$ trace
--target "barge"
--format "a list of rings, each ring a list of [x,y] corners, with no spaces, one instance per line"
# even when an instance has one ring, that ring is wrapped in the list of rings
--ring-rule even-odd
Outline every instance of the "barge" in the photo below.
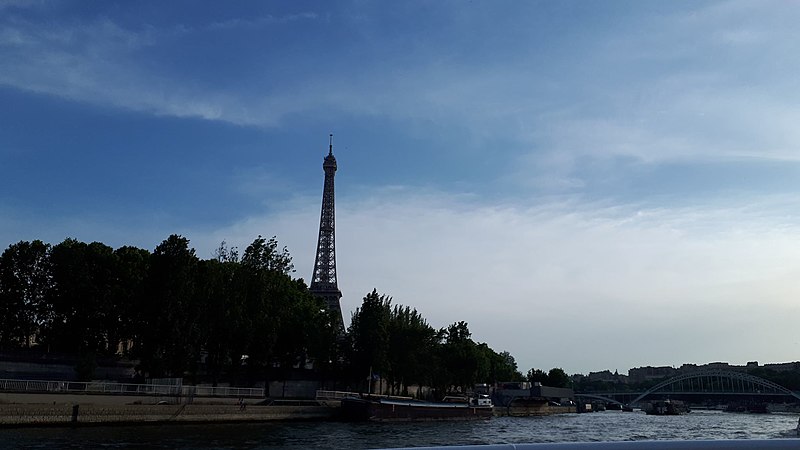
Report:
[[[646,414],[651,415],[679,415],[689,413],[690,409],[684,402],[676,400],[668,400],[663,400],[653,401],[649,403],[643,408]]]
[[[491,399],[486,395],[480,395],[474,397],[467,402],[458,403],[448,402],[429,402],[410,399],[393,399],[378,397],[350,397],[341,399],[341,416],[344,420],[357,421],[426,421],[449,420],[465,420],[488,419],[492,417],[494,413]]]

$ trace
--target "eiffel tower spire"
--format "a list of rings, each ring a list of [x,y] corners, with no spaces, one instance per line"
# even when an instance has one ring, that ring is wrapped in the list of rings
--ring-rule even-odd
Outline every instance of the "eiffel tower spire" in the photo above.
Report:
[[[325,300],[329,310],[335,314],[339,321],[339,330],[343,332],[344,328],[340,302],[342,295],[338,287],[336,267],[335,248],[335,233],[334,178],[337,167],[337,163],[332,151],[332,133],[329,142],[329,153],[324,159],[323,165],[324,175],[324,182],[319,233],[314,268],[310,289],[311,293]]]

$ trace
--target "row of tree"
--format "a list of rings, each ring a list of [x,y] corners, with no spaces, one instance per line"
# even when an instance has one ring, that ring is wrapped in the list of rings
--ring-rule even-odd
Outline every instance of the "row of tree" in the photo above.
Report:
[[[414,309],[400,305],[391,306],[391,298],[374,290],[363,299],[362,306],[355,311],[347,335],[349,356],[352,370],[362,374],[378,375],[387,382],[392,393],[405,393],[404,388],[411,385],[426,385],[441,393],[454,390],[464,392],[478,383],[494,383],[500,381],[521,381],[523,378],[512,355],[507,352],[496,352],[486,344],[473,342],[467,323],[461,321],[441,329],[435,329]]]
[[[559,387],[563,388],[572,387],[572,381],[568,374],[562,368],[552,368],[549,372],[544,372],[543,370],[531,368],[527,373],[526,376],[527,381],[534,382],[538,382],[546,386]]]
[[[91,378],[98,357],[112,357],[120,353],[138,361],[142,377],[175,377],[204,378],[210,381],[252,382],[285,375],[285,371],[312,363],[318,374],[342,386],[366,391],[370,374],[387,382],[393,392],[402,392],[409,385],[427,385],[442,393],[454,389],[466,390],[475,383],[524,380],[509,352],[496,352],[486,344],[473,341],[466,322],[457,322],[443,329],[434,329],[415,309],[393,304],[390,298],[373,290],[353,314],[349,328],[342,336],[322,300],[313,296],[302,279],[292,279],[293,266],[289,253],[274,240],[259,236],[241,253],[222,242],[213,259],[199,259],[185,237],[172,235],[151,251],[128,246],[115,249],[99,242],[85,243],[70,238],[54,246],[38,241],[13,243],[0,256],[0,351],[28,348],[79,356],[78,373],[81,378]]]
[[[117,355],[121,345],[126,356],[140,360],[139,372],[146,377],[197,375],[201,361],[209,377],[215,382],[220,376],[255,376],[255,371],[264,367],[297,365],[311,357],[327,359],[333,351],[335,328],[321,301],[311,295],[302,280],[293,280],[289,275],[292,269],[291,259],[285,248],[281,250],[274,238],[269,240],[259,237],[248,246],[240,259],[236,250],[221,245],[216,258],[205,260],[198,259],[186,238],[173,234],[152,252],[128,246],[115,249],[98,242],[87,244],[70,238],[54,246],[39,241],[21,242],[9,246],[0,257],[0,350],[37,346],[48,352],[77,355],[83,363],[77,368],[81,378],[91,377],[97,357]]]

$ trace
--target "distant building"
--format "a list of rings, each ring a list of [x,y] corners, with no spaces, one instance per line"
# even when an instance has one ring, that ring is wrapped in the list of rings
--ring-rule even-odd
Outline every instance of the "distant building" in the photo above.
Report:
[[[738,367],[742,367],[740,366],[731,366],[729,363],[725,362],[711,362],[701,367],[704,369],[713,369],[730,370],[734,370]]]
[[[680,367],[679,372],[682,373],[686,373],[695,371],[700,370],[708,370],[713,369],[731,371],[738,371],[743,372],[750,368],[752,368],[749,362],[747,366],[732,365],[726,362],[713,362],[702,365],[690,364],[684,364]]]
[[[743,365],[732,365],[726,362],[712,362],[704,365],[688,364],[683,364],[680,369],[681,372],[686,372],[707,369],[715,369],[744,372],[750,370],[759,368],[759,364],[758,361],[750,361]],[[796,371],[800,371],[800,362],[787,362],[783,363],[768,363],[761,366],[765,369],[781,372]]]
[[[629,382],[634,383],[640,383],[674,376],[677,374],[678,370],[673,367],[667,366],[655,367],[647,366],[645,367],[633,368],[628,371]]]
[[[800,362],[787,362],[785,363],[768,363],[763,366],[765,369],[772,370],[779,372],[797,371],[800,372]]]
[[[641,383],[655,381],[701,370],[710,370],[715,369],[719,370],[745,372],[755,369],[761,368],[778,372],[795,372],[800,373],[800,361],[780,363],[767,363],[760,367],[758,361],[749,361],[744,365],[733,365],[727,362],[716,361],[705,364],[684,363],[678,368],[667,366],[648,366],[629,369],[627,376],[606,370],[597,372],[591,372],[587,375],[575,374],[571,376],[572,382],[578,385],[588,382],[629,383]]]
[[[622,383],[628,383],[628,376],[624,375],[621,375],[616,371],[613,373],[608,370],[597,372],[590,372],[587,377],[590,382],[608,382],[617,384]]]

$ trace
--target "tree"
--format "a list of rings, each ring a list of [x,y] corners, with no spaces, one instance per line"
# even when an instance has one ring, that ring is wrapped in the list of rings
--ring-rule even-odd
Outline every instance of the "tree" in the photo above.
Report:
[[[151,255],[150,251],[130,246],[124,246],[114,250],[115,262],[113,273],[112,293],[110,297],[112,301],[112,312],[108,318],[108,339],[110,343],[118,342],[123,343],[123,350],[127,355],[137,343],[141,342],[142,336],[147,324],[140,322],[141,313],[147,306],[147,285],[150,268]]]
[[[556,387],[564,388],[569,387],[570,383],[570,378],[563,369],[559,368],[552,368],[548,373],[547,377],[549,386]]]
[[[531,368],[527,373],[526,377],[529,382],[533,383],[538,382],[544,385],[549,385],[549,381],[548,374],[543,371],[544,370]]]
[[[302,278],[292,282],[295,299],[292,309],[292,319],[283,327],[293,330],[290,336],[294,343],[297,361],[302,365],[307,359],[314,362],[315,367],[328,372],[333,370],[334,362],[338,363],[340,349],[338,344],[340,340],[338,325],[340,320],[335,313],[327,308],[324,300],[311,294]]]
[[[172,235],[157,246],[151,256],[146,302],[137,321],[144,327],[140,345],[136,351],[141,360],[141,369],[152,377],[167,376],[183,376],[186,371],[194,368],[194,364],[199,357],[199,310],[195,294],[197,260],[194,249],[189,248],[189,240],[179,235]]]
[[[444,340],[442,347],[442,359],[449,381],[449,385],[457,388],[464,392],[477,382],[480,369],[488,367],[488,362],[485,356],[485,352],[481,352],[473,340],[466,322],[461,321],[452,324],[443,332]]]
[[[416,310],[400,305],[395,305],[389,316],[388,365],[386,372],[386,377],[391,387],[393,393],[400,393],[401,386],[404,390],[408,385],[421,384],[426,380],[434,345],[435,331]]]
[[[52,349],[74,353],[93,358],[95,353],[104,353],[108,351],[107,331],[115,325],[115,320],[108,321],[108,317],[113,314],[112,289],[115,262],[112,248],[97,242],[88,244],[69,238],[53,247],[51,257],[54,287],[52,291],[51,303],[55,317],[48,329],[45,337],[48,341]]]
[[[282,254],[277,252],[277,243],[273,237],[268,241],[259,235],[245,250],[241,260],[239,293],[244,315],[240,323],[245,354],[247,355],[246,366],[249,381],[253,382],[271,363],[276,354],[279,330],[286,320],[289,306],[288,292],[291,279],[286,275],[291,269],[291,259],[287,252]]]
[[[288,274],[294,270],[287,248],[278,251],[278,243],[274,237],[268,240],[259,235],[245,250],[237,271],[234,303],[244,314],[237,318],[236,328],[242,330],[238,339],[244,343],[243,350],[247,356],[246,369],[250,383],[263,375],[277,374],[283,380],[289,370],[296,366],[301,367],[310,359],[331,360],[331,344],[324,345],[321,341],[333,334],[330,315],[325,313],[323,301],[312,296],[303,280],[293,280]]]
[[[8,247],[0,257],[0,349],[30,347],[43,324],[49,320],[49,308],[46,303],[49,292],[52,288],[52,277],[50,265],[50,246],[37,239],[31,242],[21,241]]]
[[[383,374],[388,367],[390,307],[392,298],[378,294],[375,289],[363,298],[362,306],[353,313],[348,333],[351,341],[351,363],[356,379],[371,374]]]
[[[509,352],[505,351],[498,353],[491,349],[485,343],[480,346],[485,353],[486,357],[489,362],[488,372],[482,378],[493,383],[504,381],[523,381],[524,378],[517,368],[517,364],[514,358]]]
[[[218,248],[214,252],[214,260],[223,263],[230,262],[234,263],[238,263],[239,259],[238,248],[234,247],[228,248],[227,243],[223,240]]]
[[[278,252],[278,244],[275,236],[266,241],[260,234],[246,249],[241,261],[244,265],[269,271],[273,271],[284,274],[288,274],[294,271],[294,268],[291,257],[286,247]],[[228,252],[229,257],[231,252]]]
[[[331,342],[335,341],[335,332],[334,325],[327,311],[323,300],[312,295],[302,280],[296,281],[291,280],[288,276],[279,274],[287,279],[280,292],[282,307],[281,318],[277,331],[277,338],[275,352],[275,359],[281,368],[290,368],[296,365],[303,367],[310,359],[314,359],[314,351],[320,351],[318,356],[321,361],[330,357],[329,349],[322,345],[321,338],[328,338]]]
[[[199,262],[196,289],[195,288],[196,302],[199,306],[200,336],[200,345],[206,353],[207,370],[214,385],[218,383],[224,370],[229,367],[234,359],[238,365],[244,352],[242,345],[242,324],[245,315],[241,299],[236,289],[236,283],[240,266],[235,262],[213,259]]]

